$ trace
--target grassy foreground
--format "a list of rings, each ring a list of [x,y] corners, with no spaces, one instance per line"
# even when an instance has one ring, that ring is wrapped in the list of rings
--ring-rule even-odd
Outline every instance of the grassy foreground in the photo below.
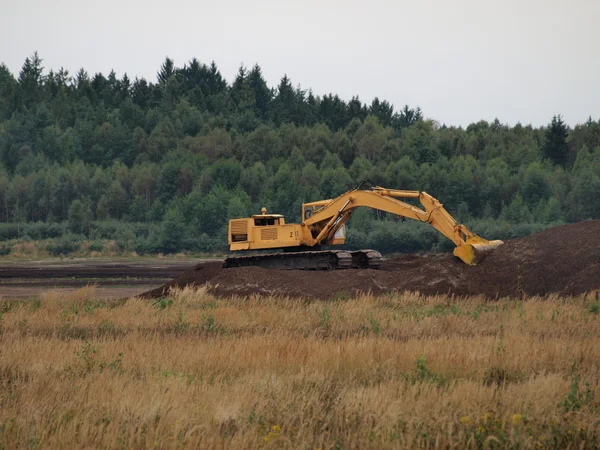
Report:
[[[0,448],[335,448],[597,448],[600,444],[600,308],[598,292],[575,298],[486,301],[479,298],[424,297],[414,294],[319,301],[305,301],[276,298],[218,299],[201,290],[174,291],[170,297],[154,303],[135,299],[113,303],[94,301],[94,288],[89,287],[64,297],[49,291],[37,301],[20,302],[0,301]]]

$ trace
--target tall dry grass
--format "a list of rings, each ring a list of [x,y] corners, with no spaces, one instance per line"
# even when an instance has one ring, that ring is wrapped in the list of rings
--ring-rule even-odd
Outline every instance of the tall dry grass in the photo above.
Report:
[[[66,296],[49,292],[36,301],[0,302],[0,445],[9,448],[385,448],[596,448],[600,444],[599,373],[600,351],[600,306],[597,293],[571,298],[486,301],[480,298],[425,297],[409,294],[330,301],[308,301],[265,297],[220,299],[200,290],[183,289],[157,302],[135,299],[120,302],[95,301],[93,286]]]

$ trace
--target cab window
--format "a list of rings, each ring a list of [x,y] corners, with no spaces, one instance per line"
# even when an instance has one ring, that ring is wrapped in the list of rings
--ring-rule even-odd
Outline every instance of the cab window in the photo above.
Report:
[[[276,220],[278,220],[279,219],[271,218],[256,218],[254,219],[255,223],[255,226],[271,226],[276,224]]]
[[[313,212],[313,207],[311,206],[309,206],[305,208],[304,215],[304,219],[306,220],[310,218],[312,216]]]

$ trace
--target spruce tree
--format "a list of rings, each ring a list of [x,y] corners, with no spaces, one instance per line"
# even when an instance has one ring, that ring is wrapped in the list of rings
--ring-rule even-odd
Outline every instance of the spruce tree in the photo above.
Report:
[[[545,157],[549,159],[554,163],[562,166],[566,165],[568,158],[568,148],[566,140],[568,136],[568,129],[566,125],[563,121],[561,115],[555,115],[545,133],[545,142],[543,146],[543,152]]]
[[[348,117],[349,121],[356,118],[363,120],[367,117],[367,109],[365,105],[363,105],[358,96],[354,96],[348,103]]]
[[[167,56],[160,69],[157,74],[157,79],[160,84],[166,84],[167,80],[175,73],[174,61]]]
[[[225,91],[227,86],[227,83],[219,71],[214,61],[213,61],[209,69],[208,78],[208,84],[209,90],[211,94],[216,94]]]
[[[233,101],[237,104],[238,102],[247,80],[247,71],[243,63],[239,68],[230,90],[230,95]]]
[[[0,63],[0,121],[10,116],[14,110],[15,104],[15,88],[17,83],[9,69],[4,63]]]
[[[268,87],[266,82],[262,74],[261,68],[256,63],[248,75],[248,82],[250,87],[254,93],[255,101],[255,112],[257,117],[264,119],[267,117],[269,105],[271,100],[271,91]]]
[[[202,84],[203,80],[203,75],[206,71],[206,67],[199,62],[197,58],[193,58],[190,62],[183,67],[180,72],[183,76],[185,80],[187,90],[190,91],[195,87]]]
[[[372,102],[371,106],[370,106],[368,111],[370,115],[374,115],[379,119],[380,123],[386,126],[391,125],[393,114],[394,116],[393,107],[389,102],[385,100],[381,101],[376,96]]]
[[[295,92],[290,80],[285,74],[279,84],[277,89],[277,93],[272,104],[272,117],[274,122],[277,126],[283,123],[287,123],[291,121],[295,100]]]
[[[43,81],[42,73],[43,71],[42,60],[36,51],[31,58],[26,58],[19,75],[19,80],[20,89],[23,95],[24,104],[28,107],[30,106],[39,99],[39,89]]]

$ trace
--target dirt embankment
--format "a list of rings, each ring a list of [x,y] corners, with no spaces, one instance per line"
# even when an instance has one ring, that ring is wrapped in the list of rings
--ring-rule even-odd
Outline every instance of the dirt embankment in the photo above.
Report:
[[[256,267],[223,269],[220,262],[203,263],[161,287],[141,295],[147,298],[155,298],[165,295],[171,287],[198,286],[208,283],[210,291],[218,295],[245,295],[260,294],[296,297],[331,298],[341,294],[351,295],[360,292],[382,293],[407,290],[430,294],[481,295],[492,298],[505,296],[544,295],[551,293],[574,294],[600,289],[600,221],[596,220],[547,229],[535,235],[505,242],[476,267],[469,267],[450,254],[426,256],[407,255],[385,260],[379,270],[362,270],[354,269],[330,271],[271,270]]]

